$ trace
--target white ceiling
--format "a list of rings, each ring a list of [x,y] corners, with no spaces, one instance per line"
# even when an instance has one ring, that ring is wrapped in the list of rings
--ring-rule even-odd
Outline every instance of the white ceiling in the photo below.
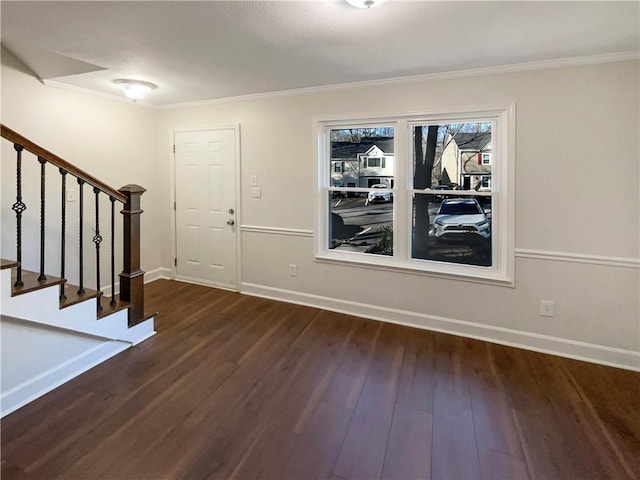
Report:
[[[560,59],[564,58],[640,51],[640,2],[521,2],[389,1],[371,10],[355,9],[342,0],[316,1],[153,1],[149,2],[55,1],[1,1],[2,43],[40,76],[68,85],[116,95],[120,95],[112,80],[131,77],[152,82],[159,86],[145,100],[157,106],[284,90]]]

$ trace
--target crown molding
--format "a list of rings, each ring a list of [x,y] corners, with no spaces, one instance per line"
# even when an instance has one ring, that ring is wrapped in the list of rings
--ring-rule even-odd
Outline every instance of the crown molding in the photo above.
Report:
[[[168,109],[189,108],[221,104],[233,102],[275,97],[329,92],[344,89],[416,83],[428,81],[438,81],[462,78],[504,74],[549,69],[608,63],[636,60],[640,59],[640,51],[625,51],[612,53],[538,61],[498,66],[486,67],[453,71],[365,81],[335,84],[322,86],[308,87],[236,96],[216,99],[160,105],[158,109]]]
[[[55,80],[43,79],[42,83],[47,86],[61,89],[78,93],[81,93],[93,96],[125,103],[131,105],[154,109],[159,109],[157,105],[148,102],[140,101],[133,101],[121,95],[110,94],[91,89],[63,83]]]
[[[538,61],[507,65],[477,68],[453,71],[365,81],[299,88],[197,101],[158,105],[143,101],[133,102],[125,97],[67,84],[58,81],[46,79],[41,81],[47,86],[90,95],[152,109],[169,109],[190,108],[222,104],[238,101],[243,101],[266,98],[331,92],[346,89],[381,86],[399,85],[431,81],[438,81],[462,78],[504,74],[539,70],[628,61],[640,59],[640,51],[626,51],[612,53]]]

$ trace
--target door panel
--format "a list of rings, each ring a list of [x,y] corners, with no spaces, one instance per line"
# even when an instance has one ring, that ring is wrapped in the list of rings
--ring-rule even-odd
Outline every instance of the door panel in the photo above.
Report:
[[[236,235],[235,214],[229,214],[230,210],[236,211],[236,129],[228,128],[176,133],[174,138],[175,146],[176,249],[177,255],[176,273],[177,278],[211,284],[235,289],[237,285],[236,274]]]

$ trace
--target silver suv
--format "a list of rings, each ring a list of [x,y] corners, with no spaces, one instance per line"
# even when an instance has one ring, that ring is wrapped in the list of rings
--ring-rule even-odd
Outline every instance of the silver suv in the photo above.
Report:
[[[453,239],[468,240],[474,237],[478,238],[489,239],[491,234],[491,221],[478,202],[475,198],[449,198],[443,200],[433,223],[433,228],[430,232],[431,236],[438,240]]]
[[[372,191],[368,193],[366,204],[376,203],[383,202],[385,203],[393,201],[393,194],[388,190],[391,188],[384,184],[375,184],[370,187],[376,189],[387,189],[387,191]]]

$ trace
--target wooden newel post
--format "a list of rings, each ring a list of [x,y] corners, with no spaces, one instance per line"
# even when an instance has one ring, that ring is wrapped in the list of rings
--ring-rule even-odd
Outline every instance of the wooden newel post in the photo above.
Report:
[[[130,304],[128,316],[128,326],[134,326],[144,320],[144,273],[140,268],[140,215],[143,211],[140,207],[140,198],[146,190],[138,185],[127,185],[117,190],[128,198],[122,211],[124,228],[123,251],[123,270],[120,274],[120,299]]]

